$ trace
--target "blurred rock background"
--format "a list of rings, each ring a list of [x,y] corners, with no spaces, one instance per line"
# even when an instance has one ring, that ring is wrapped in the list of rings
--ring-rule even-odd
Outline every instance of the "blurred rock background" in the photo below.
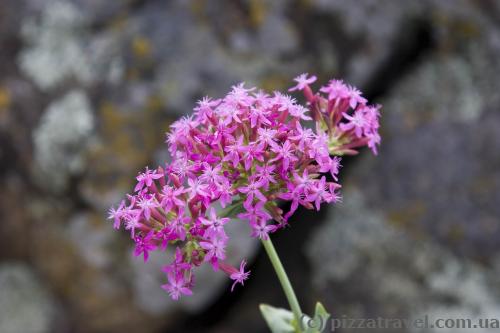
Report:
[[[209,270],[203,273],[197,296],[175,304],[159,288],[163,278],[158,269],[166,259],[158,254],[147,265],[131,256],[131,242],[104,220],[106,209],[131,189],[135,174],[146,165],[160,165],[167,157],[163,136],[170,122],[191,111],[196,100],[204,95],[221,96],[233,84],[244,80],[270,90],[288,88],[293,77],[302,72],[317,73],[321,82],[337,76],[361,88],[370,100],[383,104],[383,143],[377,159],[367,152],[345,160],[342,176],[344,203],[323,209],[320,214],[300,210],[289,229],[276,235],[276,244],[306,310],[319,298],[335,316],[418,318],[425,314],[436,317],[499,318],[500,299],[500,1],[433,0],[411,1],[385,0],[279,0],[199,1],[179,0],[1,0],[0,13],[0,332],[266,332],[256,306],[261,302],[287,306],[264,252],[241,229],[230,230],[239,240],[231,250],[236,261],[244,255],[251,261],[252,277],[246,285],[229,294],[227,279]]]

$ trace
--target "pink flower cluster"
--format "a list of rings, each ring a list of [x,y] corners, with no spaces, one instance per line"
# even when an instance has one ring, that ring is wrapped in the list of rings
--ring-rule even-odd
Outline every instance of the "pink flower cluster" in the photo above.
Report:
[[[376,147],[380,140],[378,133],[379,106],[369,106],[358,90],[338,80],[332,80],[315,95],[309,86],[317,79],[303,74],[295,79],[298,84],[289,91],[302,90],[307,100],[305,107],[289,96],[276,92],[270,95],[239,83],[223,99],[215,100],[205,98],[198,102],[194,115],[182,119],[173,124],[167,137],[168,149],[173,158],[171,163],[153,170],[147,169],[138,175],[134,192],[116,208],[111,208],[109,214],[117,230],[122,224],[135,242],[135,256],[142,255],[146,262],[150,251],[165,250],[168,245],[176,247],[174,261],[163,268],[169,282],[162,286],[174,300],[183,295],[190,295],[194,282],[194,269],[204,263],[209,263],[216,270],[222,270],[236,283],[243,283],[249,276],[243,260],[238,270],[225,262],[228,238],[225,229],[232,217],[247,221],[253,237],[267,240],[270,234],[286,225],[289,218],[300,205],[308,209],[320,209],[321,203],[333,203],[339,201],[337,177],[340,166],[340,155],[356,153],[358,148],[368,145],[376,154]],[[289,211],[283,212],[279,205],[283,200],[291,203]],[[327,181],[325,174],[330,174],[334,181]]]

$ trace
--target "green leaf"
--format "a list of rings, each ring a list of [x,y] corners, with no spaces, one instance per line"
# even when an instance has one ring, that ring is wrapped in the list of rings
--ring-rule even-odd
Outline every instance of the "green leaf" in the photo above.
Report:
[[[326,321],[330,316],[330,315],[326,310],[323,305],[319,302],[317,302],[316,304],[315,311],[315,315],[313,316],[317,317],[317,316],[321,317]]]
[[[302,316],[302,328],[304,329],[304,333],[320,333],[324,331],[327,327],[329,315],[323,305],[319,302],[316,303],[314,318],[313,316],[312,320],[309,316]]]
[[[294,317],[292,312],[285,309],[280,308],[276,308],[266,304],[261,304],[259,307],[262,314],[272,333],[292,333],[296,331],[292,323]]]

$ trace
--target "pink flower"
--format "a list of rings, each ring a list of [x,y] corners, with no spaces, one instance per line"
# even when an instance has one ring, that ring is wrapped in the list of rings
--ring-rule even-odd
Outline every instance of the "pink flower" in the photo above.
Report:
[[[282,161],[283,170],[288,170],[291,163],[297,161],[298,159],[295,155],[292,144],[288,140],[283,143],[283,145],[278,145],[276,144],[270,149],[277,154],[275,158],[270,160],[272,162],[276,161],[281,159]]]
[[[205,255],[205,261],[211,262],[214,269],[219,269],[217,264],[218,260],[225,260],[225,251],[227,240],[226,238],[218,237],[213,237],[208,241],[202,241],[199,243],[201,247],[207,251]]]
[[[140,173],[136,178],[138,182],[134,190],[136,192],[140,191],[144,186],[151,187],[154,181],[163,177],[163,175],[156,172],[158,171],[154,170],[150,170],[146,167],[145,171],[144,173]]]
[[[181,216],[177,216],[174,220],[172,220],[169,226],[179,240],[184,241],[186,238],[186,224],[188,224],[191,220],[188,216],[184,216],[180,215]]]
[[[211,119],[213,112],[213,108],[219,105],[220,104],[220,100],[213,100],[209,97],[204,97],[202,100],[198,101],[197,105],[194,109],[197,118],[201,119],[204,121],[208,121]]]
[[[378,154],[377,145],[380,144],[381,140],[381,139],[380,135],[376,132],[372,133],[369,133],[367,134],[368,142],[367,146],[372,150],[373,154],[377,155]]]
[[[247,207],[252,206],[252,205],[254,198],[256,198],[262,202],[268,201],[267,200],[266,196],[263,195],[260,190],[261,190],[263,184],[261,182],[254,180],[250,180],[249,184],[246,186],[242,186],[237,190],[241,193],[247,194],[247,198],[245,201],[244,206]]]
[[[247,261],[243,260],[240,265],[239,271],[234,272],[230,275],[230,279],[234,280],[234,282],[231,288],[232,292],[237,283],[239,283],[244,286],[244,281],[248,279],[250,272],[250,271],[245,272],[245,268],[246,262]]]
[[[329,168],[329,170],[332,176],[335,181],[338,181],[338,177],[337,176],[339,172],[339,169],[343,166],[339,163],[341,162],[341,158],[337,156],[334,156],[331,160]]]
[[[316,76],[312,76],[308,78],[308,74],[307,73],[303,73],[295,78],[294,81],[298,82],[297,83],[297,85],[289,89],[290,93],[291,92],[298,90],[302,90],[307,86],[313,83],[317,80]]]
[[[227,180],[226,179],[221,173],[221,165],[217,165],[213,167],[208,163],[205,162],[201,165],[203,166],[203,170],[201,175],[199,178],[202,182],[210,184],[219,184],[223,183]]]
[[[284,199],[288,201],[292,201],[291,206],[289,213],[288,215],[287,213],[287,218],[293,214],[297,209],[299,204],[303,204],[304,203],[305,193],[304,187],[299,186],[295,186],[290,183],[287,184],[288,188],[288,191],[284,193],[279,194],[278,197],[282,199]]]
[[[142,213],[143,213],[146,220],[148,220],[151,218],[151,214],[152,210],[153,210],[159,206],[159,205],[154,196],[146,195],[144,196],[139,198],[137,202],[137,206],[141,208]]]
[[[113,208],[112,206],[109,210],[108,220],[109,219],[115,220],[113,226],[115,229],[119,229],[121,222],[121,221],[124,216],[124,210],[125,202],[123,199],[117,209]]]
[[[269,188],[269,184],[272,183],[276,184],[277,182],[275,179],[275,175],[273,171],[277,168],[273,165],[264,164],[266,165],[260,166],[261,165],[256,165],[256,170],[255,177],[257,182],[261,184],[266,190]]]
[[[332,79],[328,84],[328,85],[321,88],[320,91],[328,94],[328,99],[331,100],[337,99],[341,99],[349,97],[349,88],[344,84],[342,80],[338,80]]]
[[[296,106],[289,108],[289,112],[292,117],[303,120],[311,120],[312,118],[308,116],[305,115],[306,112],[308,112],[308,109],[300,105],[296,105]]]
[[[362,138],[363,133],[370,129],[368,120],[365,114],[362,109],[356,110],[352,116],[351,116],[346,113],[342,113],[345,119],[349,120],[349,123],[340,123],[340,129],[346,132],[353,129],[355,134],[358,138]]]
[[[308,146],[309,146],[314,135],[314,134],[311,129],[303,129],[300,123],[297,123],[296,134],[296,135],[290,137],[290,139],[298,142],[298,146],[297,147],[302,150],[303,150]]]
[[[263,158],[264,150],[263,152],[264,147],[264,143],[263,142],[259,143],[253,142],[248,145],[248,146],[243,148],[242,150],[244,153],[242,160],[243,159],[245,170],[249,170],[252,165],[254,160],[257,160],[261,162],[265,159]]]
[[[234,192],[230,183],[227,179],[225,181],[219,184],[217,184],[216,189],[220,204],[224,208],[229,204],[232,202],[233,198]]]
[[[269,111],[260,107],[254,107],[256,108],[251,108],[250,115],[250,127],[253,128],[257,126],[257,124],[261,124],[269,126],[271,123],[267,117],[269,113]]]
[[[337,155],[332,158],[328,155],[325,156],[322,156],[318,158],[316,158],[316,162],[317,160],[319,167],[320,165],[319,171],[323,173],[328,172],[330,172],[334,180],[336,181],[338,180],[337,176],[339,172],[339,168],[341,167],[340,163],[340,159]]]
[[[208,185],[203,183],[202,183],[201,179],[188,179],[188,184],[189,186],[188,191],[189,195],[189,199],[192,199],[198,196],[201,197],[206,197],[210,196],[208,192]]]
[[[265,240],[268,240],[269,238],[268,234],[273,232],[277,230],[277,226],[273,225],[267,223],[265,219],[259,219],[250,225],[252,229],[252,236],[258,238]]]
[[[326,183],[325,180],[325,176],[323,176],[320,181],[316,181],[314,186],[312,189],[312,193],[307,196],[306,199],[308,201],[314,202],[316,208],[319,212],[321,202],[332,202],[335,198],[329,190],[329,188]]]
[[[367,100],[361,96],[361,92],[356,88],[352,86],[348,86],[347,91],[347,98],[349,98],[349,106],[353,109],[355,109],[358,104],[364,104],[368,101]]]
[[[240,161],[240,153],[243,153],[243,136],[241,136],[231,145],[227,145],[224,150],[227,154],[224,158],[223,160],[232,162],[233,168],[236,168]]]
[[[160,205],[164,210],[169,211],[174,209],[174,207],[185,207],[185,201],[181,200],[182,196],[186,191],[183,186],[176,188],[171,186],[165,185],[162,190],[160,197],[161,201]]]
[[[312,178],[314,176],[310,176],[308,171],[309,170],[305,169],[302,174],[302,176],[301,177],[298,173],[294,173],[294,179],[296,184],[298,188],[302,189],[304,192],[308,192],[313,184],[314,182]]]
[[[276,134],[279,131],[268,128],[259,128],[257,132],[258,132],[258,141],[266,143],[267,145],[271,145],[275,143]]]
[[[264,209],[264,202],[258,202],[254,205],[245,207],[246,208],[246,212],[238,214],[238,218],[245,219],[249,221],[251,225],[255,223],[259,220],[263,220],[267,221],[271,219],[272,218],[270,214]]]
[[[212,206],[210,209],[210,219],[204,218],[206,217],[201,217],[199,218],[202,223],[203,224],[208,227],[206,230],[207,235],[209,238],[215,236],[222,236],[222,237],[226,236],[223,226],[231,220],[228,218],[221,218],[217,216],[215,209]]]
[[[149,252],[155,249],[156,247],[152,242],[154,235],[154,231],[150,231],[145,237],[135,237],[135,241],[136,245],[134,252],[134,256],[138,256],[142,254],[145,262],[148,260],[149,256]]]
[[[161,286],[162,288],[168,292],[172,299],[177,300],[179,299],[182,294],[185,295],[192,295],[192,291],[186,286],[186,282],[182,276],[182,275],[178,274],[174,274],[170,273],[171,274],[167,274],[168,282],[168,284],[165,284]]]
[[[296,100],[294,99],[290,96],[276,92],[275,91],[274,102],[279,106],[278,111],[288,111],[290,114],[290,110],[296,107]]]
[[[135,238],[135,233],[136,229],[141,227],[142,223],[141,225],[140,219],[141,213],[139,210],[130,210],[128,214],[126,215],[125,220],[125,230],[130,230],[132,239],[133,238]]]

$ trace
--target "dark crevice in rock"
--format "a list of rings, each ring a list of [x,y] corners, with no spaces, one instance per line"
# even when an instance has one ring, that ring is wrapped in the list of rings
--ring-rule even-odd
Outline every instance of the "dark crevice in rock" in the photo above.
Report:
[[[417,66],[426,55],[435,48],[435,43],[432,28],[430,22],[422,19],[415,19],[407,22],[395,39],[393,45],[393,51],[379,67],[363,89],[364,93],[368,100],[372,101],[386,95],[397,83],[400,79]]]

